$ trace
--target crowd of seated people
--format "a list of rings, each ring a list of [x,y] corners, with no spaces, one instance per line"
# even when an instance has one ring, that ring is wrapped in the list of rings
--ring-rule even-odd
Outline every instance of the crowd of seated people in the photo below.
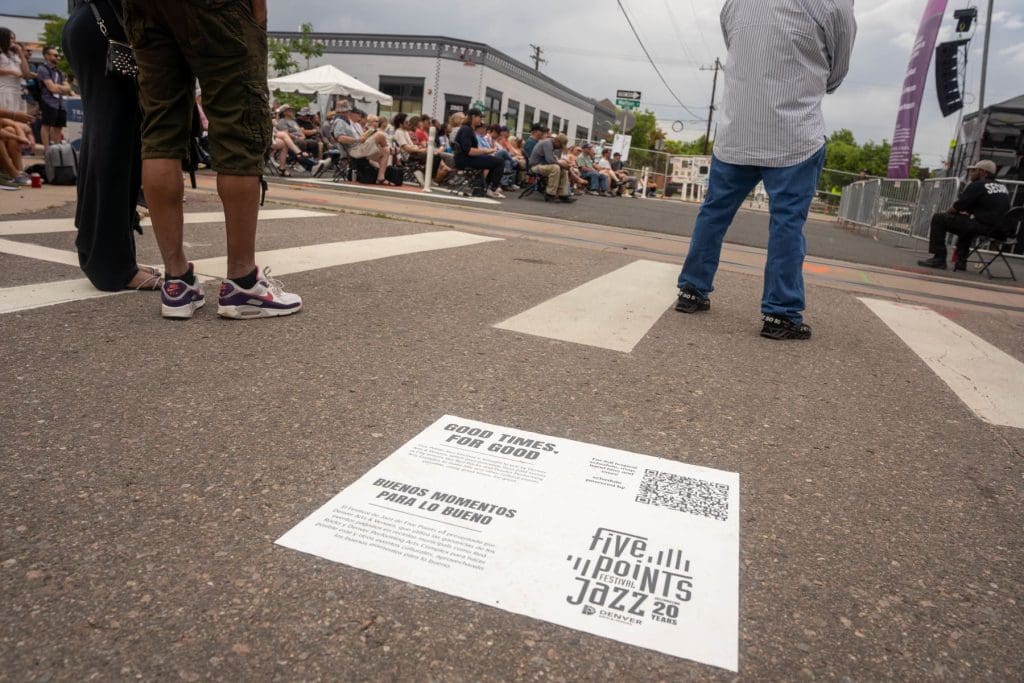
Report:
[[[443,187],[457,177],[476,179],[476,191],[498,200],[543,176],[549,199],[579,195],[611,196],[636,195],[636,178],[625,170],[619,155],[606,148],[596,152],[589,140],[573,146],[565,135],[554,134],[543,124],[533,123],[525,139],[514,138],[506,126],[485,123],[481,111],[455,112],[444,123],[425,115],[396,114],[390,119],[368,114],[341,99],[323,118],[305,106],[297,111],[286,103],[276,109],[270,162],[278,174],[287,175],[298,166],[314,177],[331,167],[336,169],[335,178],[385,185],[400,185],[403,179],[422,185],[425,181],[428,146],[433,142],[432,166],[429,170],[433,185]],[[546,141],[538,158],[534,154],[539,144]],[[430,129],[434,129],[434,140],[430,140]]]

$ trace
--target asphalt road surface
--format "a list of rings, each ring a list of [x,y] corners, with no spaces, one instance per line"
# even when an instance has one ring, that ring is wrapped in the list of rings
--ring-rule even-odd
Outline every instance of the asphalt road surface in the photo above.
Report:
[[[932,679],[1019,680],[1024,669],[1021,522],[1024,509],[1024,297],[1017,288],[952,274],[919,274],[826,251],[807,261],[809,342],[776,343],[757,336],[763,252],[754,246],[727,246],[710,313],[691,317],[667,309],[648,324],[629,316],[613,329],[596,321],[576,342],[494,326],[640,262],[678,264],[685,253],[685,213],[671,215],[680,235],[650,232],[663,208],[642,201],[588,198],[555,217],[492,212],[488,205],[426,203],[389,194],[357,195],[276,187],[270,212],[316,209],[320,214],[268,213],[259,228],[263,262],[305,299],[305,310],[293,317],[255,322],[221,321],[209,305],[188,322],[163,321],[153,292],[101,296],[80,283],[67,205],[33,217],[8,217],[0,222],[0,332],[4,351],[0,454],[0,680],[355,680],[360,681]],[[740,473],[739,675],[521,616],[275,546],[273,541],[444,413]],[[223,257],[223,222],[199,216],[184,229],[191,259]],[[586,217],[621,205],[644,230]],[[189,192],[189,214],[217,210],[209,194]],[[141,262],[159,262],[151,229],[138,241]],[[851,239],[895,249],[824,225],[822,243]],[[764,228],[764,214],[742,214],[751,231]],[[552,322],[572,337],[577,322]],[[658,296],[674,290],[673,278],[664,278]],[[638,340],[622,349],[623,327]]]

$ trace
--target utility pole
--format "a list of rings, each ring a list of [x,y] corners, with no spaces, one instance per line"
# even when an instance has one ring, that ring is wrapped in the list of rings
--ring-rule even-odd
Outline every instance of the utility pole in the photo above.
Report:
[[[533,50],[533,54],[531,58],[534,62],[535,68],[538,72],[542,63],[546,64],[548,60],[540,58],[543,51],[541,47],[536,45],[531,44],[530,46]]]
[[[714,71],[713,87],[711,96],[703,154],[707,156],[709,147],[712,121],[715,109],[715,98],[717,86],[718,71],[724,68],[721,64],[720,60],[716,57],[713,67],[699,67],[703,71]]]
[[[984,39],[982,64],[979,94],[979,111],[985,108],[985,96],[987,69],[992,19],[993,5],[994,0],[989,0],[986,15],[986,23]]]

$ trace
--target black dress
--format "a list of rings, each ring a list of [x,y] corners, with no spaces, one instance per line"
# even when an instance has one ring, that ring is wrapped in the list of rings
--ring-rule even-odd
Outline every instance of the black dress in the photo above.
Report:
[[[116,291],[124,288],[138,271],[133,227],[137,225],[136,208],[141,185],[141,116],[135,83],[125,79],[105,76],[107,41],[100,32],[88,3],[77,0],[63,31],[62,49],[72,67],[80,88],[84,113],[83,134],[78,167],[76,219],[78,231],[76,243],[81,268],[95,287],[105,291]],[[96,5],[112,39],[126,42],[120,19],[121,6],[119,0],[97,0]]]

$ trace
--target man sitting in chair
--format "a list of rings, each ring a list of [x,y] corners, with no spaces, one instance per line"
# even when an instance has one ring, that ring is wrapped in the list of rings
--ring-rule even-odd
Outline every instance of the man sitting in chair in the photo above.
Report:
[[[918,261],[918,265],[931,268],[946,269],[946,233],[959,235],[957,243],[957,261],[954,266],[954,271],[964,271],[972,242],[978,236],[999,238],[1004,236],[1004,229],[1000,222],[1010,207],[1009,194],[1006,186],[994,180],[996,165],[991,160],[983,160],[969,167],[969,183],[947,213],[933,214],[931,221],[929,250],[933,258]]]
[[[570,161],[561,157],[561,153],[567,146],[567,138],[563,133],[549,138],[541,139],[534,147],[530,157],[530,166],[531,172],[537,173],[546,179],[545,201],[560,201],[570,203],[576,200],[569,195]]]

